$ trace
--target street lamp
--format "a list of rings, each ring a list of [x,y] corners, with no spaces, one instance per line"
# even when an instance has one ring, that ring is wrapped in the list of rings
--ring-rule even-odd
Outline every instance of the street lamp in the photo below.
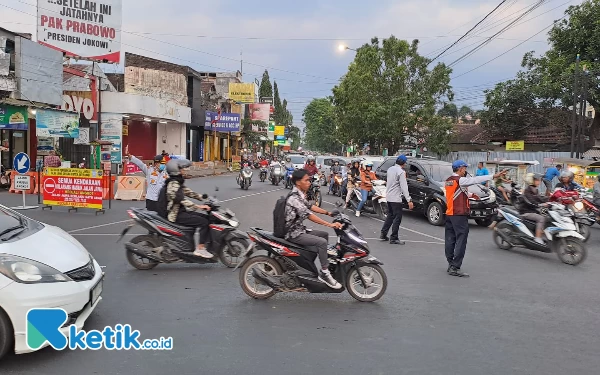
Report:
[[[338,50],[341,52],[345,51],[346,50],[351,50],[356,52],[356,49],[351,48],[343,44],[339,44],[338,46]]]

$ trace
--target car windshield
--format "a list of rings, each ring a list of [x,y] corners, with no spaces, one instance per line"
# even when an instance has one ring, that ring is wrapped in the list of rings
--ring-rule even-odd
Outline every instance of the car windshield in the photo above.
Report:
[[[428,170],[430,179],[434,181],[442,182],[444,181],[453,174],[452,169],[450,165],[440,164],[433,164],[424,167]]]
[[[292,164],[304,164],[305,162],[305,157],[301,156],[290,156]]]

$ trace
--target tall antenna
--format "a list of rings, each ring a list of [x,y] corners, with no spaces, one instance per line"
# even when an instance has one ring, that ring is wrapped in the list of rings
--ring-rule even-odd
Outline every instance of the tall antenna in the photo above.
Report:
[[[240,72],[243,78],[243,50],[241,50],[240,53]]]

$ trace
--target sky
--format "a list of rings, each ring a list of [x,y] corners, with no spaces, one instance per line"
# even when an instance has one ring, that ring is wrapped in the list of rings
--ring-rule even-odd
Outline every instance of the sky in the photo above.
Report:
[[[381,39],[391,36],[407,40],[420,39],[420,54],[433,57],[458,39],[499,4],[502,0],[380,0],[373,2],[354,0],[325,0],[281,1],[265,0],[254,2],[235,0],[212,1],[198,0],[123,0],[122,50],[191,67],[200,71],[233,71],[243,68],[243,81],[260,80],[265,68],[277,83],[281,97],[287,99],[296,124],[302,127],[302,111],[312,99],[331,95],[331,89],[345,72],[355,53],[349,49],[341,53],[337,48],[340,43],[356,49],[376,36]],[[580,4],[581,0],[545,0],[542,4],[480,50],[453,66],[452,83],[457,106],[467,105],[476,109],[483,107],[484,97],[483,90],[492,88],[495,83],[512,78],[520,68],[522,56],[529,50],[541,55],[548,49],[547,32],[554,21],[562,17],[568,6]],[[540,0],[508,0],[467,37],[437,60],[449,64],[515,20],[527,9]],[[0,0],[0,27],[15,31],[36,34],[36,0]],[[122,65],[102,66],[107,73],[124,71]]]

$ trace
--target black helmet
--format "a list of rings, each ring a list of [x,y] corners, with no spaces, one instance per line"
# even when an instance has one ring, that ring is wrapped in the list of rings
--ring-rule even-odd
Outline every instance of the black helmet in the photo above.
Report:
[[[154,162],[161,162],[163,159],[163,155],[156,155],[153,159]]]
[[[188,168],[193,164],[188,160],[186,159],[171,159],[166,165],[166,169],[168,174],[171,176],[177,176],[181,174],[181,169]]]

